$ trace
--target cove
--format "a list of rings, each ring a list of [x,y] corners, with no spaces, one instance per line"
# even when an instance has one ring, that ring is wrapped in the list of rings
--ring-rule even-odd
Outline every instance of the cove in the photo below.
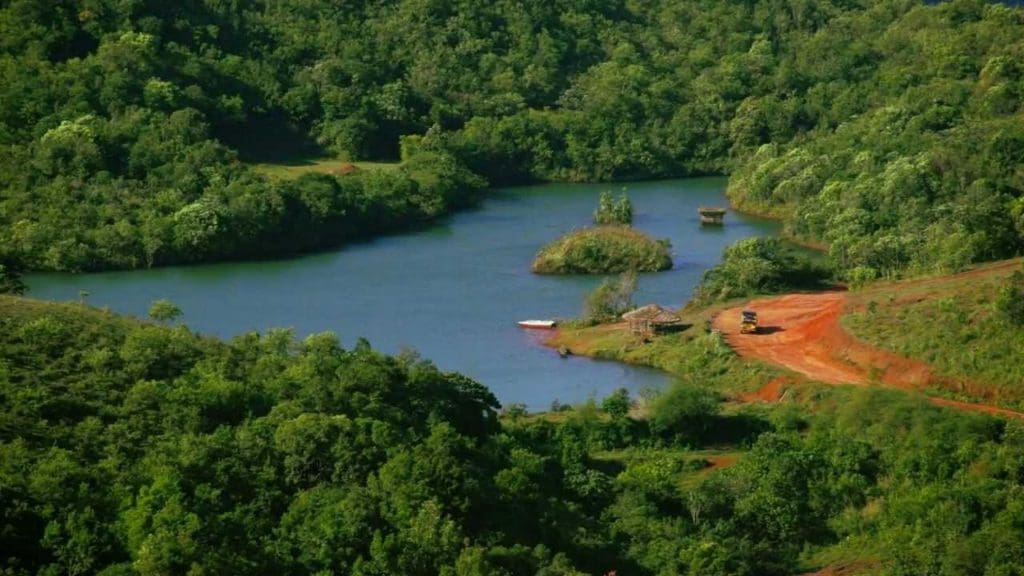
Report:
[[[675,254],[672,271],[640,276],[635,301],[678,307],[687,301],[703,272],[718,262],[723,248],[740,238],[778,233],[777,223],[729,212],[724,228],[700,226],[698,206],[725,206],[724,177],[594,185],[547,184],[494,190],[478,209],[459,214],[429,229],[352,245],[333,251],[288,260],[234,263],[83,275],[35,274],[26,277],[32,297],[55,300],[77,300],[84,289],[89,304],[108,307],[117,312],[144,317],[152,300],[167,298],[183,309],[185,322],[196,331],[227,338],[251,331],[290,326],[299,337],[322,331],[335,331],[347,346],[365,336],[375,348],[392,354],[412,348],[442,369],[461,372],[488,386],[504,405],[523,403],[533,410],[547,409],[554,400],[574,404],[625,387],[635,394],[644,387],[663,387],[671,377],[657,370],[574,357],[565,360],[538,344],[545,334],[519,329],[515,321],[530,318],[579,316],[585,295],[602,280],[596,277],[542,277],[529,273],[530,261],[541,246],[569,230],[589,225],[601,191],[627,189],[635,208],[634,228],[671,240]]]

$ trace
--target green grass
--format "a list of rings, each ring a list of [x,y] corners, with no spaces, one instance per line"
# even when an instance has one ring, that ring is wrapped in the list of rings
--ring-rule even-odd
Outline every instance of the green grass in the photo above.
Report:
[[[308,173],[334,174],[339,173],[342,165],[351,164],[362,170],[396,170],[401,164],[396,162],[350,162],[333,157],[314,157],[268,162],[253,163],[252,167],[258,172],[273,178],[287,179],[296,178]]]
[[[741,459],[746,452],[731,447],[694,450],[675,448],[628,448],[595,452],[589,456],[599,464],[610,464],[623,470],[650,467],[676,470],[674,483],[680,490],[680,494],[693,488],[709,475],[733,465]],[[669,462],[676,463],[669,466]]]
[[[884,560],[888,555],[881,544],[868,535],[857,535],[851,538],[843,540],[834,545],[822,548],[808,550],[800,560],[801,569],[809,573],[828,567],[835,570],[834,574],[841,574],[845,576],[863,576],[883,574]]]
[[[1024,328],[1013,326],[1002,318],[993,305],[999,288],[1016,266],[1006,265],[988,266],[969,276],[955,276],[914,281],[909,283],[880,284],[851,295],[855,309],[841,319],[843,326],[854,336],[871,344],[930,364],[937,374],[951,381],[932,392],[945,396],[1004,405],[1011,408],[1024,409]]]
[[[681,332],[656,336],[646,341],[630,332],[626,323],[609,324],[580,328],[562,328],[547,344],[553,347],[565,347],[578,355],[653,367],[701,385],[710,387],[728,396],[733,396],[753,392],[774,378],[787,374],[784,370],[759,362],[742,360],[716,335],[705,332],[705,326],[715,314],[734,303],[729,302],[702,309],[685,309],[679,313],[683,324],[690,326]]]

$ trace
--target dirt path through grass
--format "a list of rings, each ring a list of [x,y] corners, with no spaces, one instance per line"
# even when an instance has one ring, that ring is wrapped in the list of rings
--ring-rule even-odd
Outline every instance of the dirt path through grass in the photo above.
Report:
[[[841,328],[839,320],[848,300],[842,291],[808,294],[797,294],[755,300],[742,307],[725,310],[714,319],[714,327],[721,331],[727,342],[740,356],[770,362],[824,383],[861,385],[874,384],[919,392],[929,386],[938,384],[948,388],[950,383],[936,375],[930,365],[870,346],[852,337]],[[1024,413],[986,405],[929,397],[933,404],[964,410],[1024,419]],[[756,310],[761,330],[760,334],[740,334],[741,311],[745,309]]]

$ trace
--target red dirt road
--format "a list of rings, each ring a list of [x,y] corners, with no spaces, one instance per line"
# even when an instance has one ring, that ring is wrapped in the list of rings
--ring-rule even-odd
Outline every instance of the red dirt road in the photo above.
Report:
[[[740,356],[770,362],[824,383],[864,385],[874,383],[896,388],[919,391],[927,386],[946,381],[936,376],[928,364],[875,348],[853,338],[842,329],[839,320],[847,301],[843,292],[826,292],[811,294],[799,294],[755,300],[745,306],[724,311],[715,318],[713,326],[720,330],[728,343]],[[930,397],[932,404],[966,410],[1024,419],[1024,413],[989,406]],[[739,334],[739,324],[743,308],[757,311],[761,332],[757,334]]]

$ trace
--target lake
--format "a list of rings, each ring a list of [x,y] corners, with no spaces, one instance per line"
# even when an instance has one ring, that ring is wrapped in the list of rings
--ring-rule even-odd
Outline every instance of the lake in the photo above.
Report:
[[[627,189],[635,209],[634,228],[672,241],[675,267],[671,271],[640,276],[635,302],[678,307],[688,300],[702,273],[719,261],[722,249],[739,238],[778,233],[777,223],[729,212],[724,227],[701,227],[697,207],[725,205],[725,178],[702,178],[605,185],[549,184],[494,190],[477,210],[461,213],[429,229],[348,246],[332,251],[288,260],[234,263],[83,275],[33,274],[26,278],[34,298],[77,301],[81,290],[88,291],[88,303],[144,318],[151,302],[165,297],[183,309],[185,322],[196,331],[225,337],[277,327],[291,327],[299,338],[320,331],[334,331],[350,347],[358,337],[366,337],[376,349],[391,353],[413,348],[444,370],[459,371],[489,386],[504,404],[523,403],[533,410],[548,408],[552,402],[577,403],[593,395],[599,399],[621,386],[635,393],[646,387],[663,387],[671,377],[656,370],[573,357],[566,360],[539,344],[544,333],[517,328],[516,320],[579,316],[585,295],[599,283],[601,278],[534,276],[528,269],[539,247],[571,229],[589,225],[601,191]]]

